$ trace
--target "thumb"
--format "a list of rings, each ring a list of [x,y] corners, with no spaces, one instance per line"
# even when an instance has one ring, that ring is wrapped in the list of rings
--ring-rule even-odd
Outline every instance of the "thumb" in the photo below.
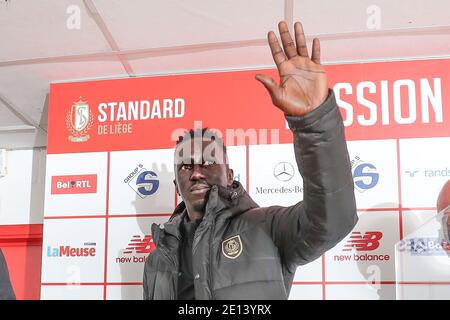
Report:
[[[263,84],[268,91],[272,98],[273,99],[274,99],[276,95],[278,90],[278,86],[274,79],[268,76],[262,74],[258,74],[255,76],[256,80],[257,80]]]

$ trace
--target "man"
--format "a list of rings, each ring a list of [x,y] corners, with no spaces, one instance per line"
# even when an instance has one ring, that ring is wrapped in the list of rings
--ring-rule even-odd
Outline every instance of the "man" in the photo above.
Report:
[[[0,248],[0,300],[15,300],[15,295],[12,287],[10,281],[7,265],[2,251]]]
[[[448,180],[444,185],[442,188],[438,197],[437,204],[437,211],[438,213],[450,206],[450,180]],[[448,211],[450,214],[450,207]]]
[[[221,144],[221,139],[196,139],[197,131],[186,133],[176,146],[175,181],[176,189],[183,199],[168,222],[160,226],[154,224],[151,229],[156,248],[147,259],[143,276],[144,299],[288,299],[296,268],[316,259],[343,239],[355,226],[357,219],[350,162],[344,136],[343,124],[332,90],[328,89],[327,77],[320,63],[320,45],[318,39],[314,39],[311,60],[308,56],[305,37],[300,22],[295,24],[295,43],[291,37],[285,22],[279,22],[279,30],[284,51],[272,31],[268,35],[269,45],[280,76],[280,85],[266,75],[257,75],[256,79],[264,85],[271,96],[274,105],[283,111],[294,136],[294,146],[297,163],[304,182],[304,200],[291,207],[276,206],[261,208],[252,200],[240,184],[233,180],[233,172],[226,163],[226,149],[215,148],[216,153],[206,152],[208,148]],[[212,134],[206,130],[201,133]]]
[[[442,239],[446,244],[450,245],[450,179],[444,185],[441,190],[438,196],[437,203],[437,210],[438,214],[441,214]],[[448,250],[447,252],[450,257],[450,253]]]

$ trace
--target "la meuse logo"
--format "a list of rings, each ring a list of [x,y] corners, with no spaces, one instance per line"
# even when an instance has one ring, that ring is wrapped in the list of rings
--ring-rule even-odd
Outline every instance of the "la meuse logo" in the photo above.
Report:
[[[58,247],[47,246],[47,256],[50,257],[94,257],[96,254],[96,248],[87,246],[83,247],[73,247],[69,245],[62,245]]]

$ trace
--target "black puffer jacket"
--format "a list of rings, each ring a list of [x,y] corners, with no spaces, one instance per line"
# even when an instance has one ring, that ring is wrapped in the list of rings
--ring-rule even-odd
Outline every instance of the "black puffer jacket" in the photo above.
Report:
[[[196,299],[287,299],[297,266],[313,261],[342,240],[352,229],[357,221],[353,184],[342,119],[335,101],[334,95],[332,90],[324,104],[304,117],[285,116],[294,135],[294,144],[296,160],[304,182],[304,200],[291,207],[276,206],[261,208],[254,202],[239,183],[235,182],[231,189],[215,186],[211,189],[203,220],[196,230],[193,245],[193,265],[195,293]],[[146,261],[143,280],[144,290],[144,299],[177,299],[179,265],[179,250],[181,242],[180,225],[186,213],[185,206],[181,202],[169,221],[161,226],[153,224],[152,233],[156,247]]]

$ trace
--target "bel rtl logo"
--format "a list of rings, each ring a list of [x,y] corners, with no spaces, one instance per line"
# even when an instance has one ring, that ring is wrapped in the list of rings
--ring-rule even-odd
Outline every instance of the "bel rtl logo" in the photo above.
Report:
[[[97,193],[97,174],[90,174],[88,175],[74,175],[56,176],[52,176],[51,190],[51,194],[78,194]]]

